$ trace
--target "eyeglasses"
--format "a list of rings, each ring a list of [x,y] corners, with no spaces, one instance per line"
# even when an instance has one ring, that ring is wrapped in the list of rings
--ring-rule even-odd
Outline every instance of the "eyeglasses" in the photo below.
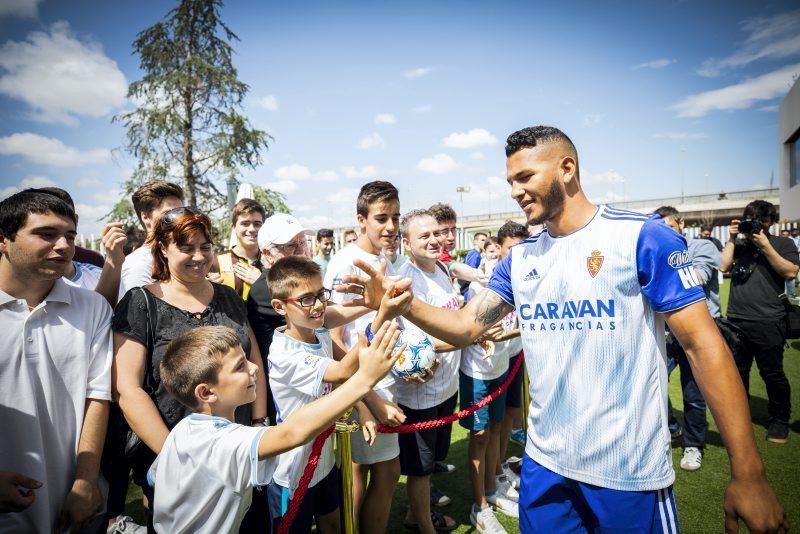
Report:
[[[321,291],[314,295],[305,295],[301,297],[288,297],[279,300],[290,302],[296,302],[305,308],[310,308],[314,306],[318,300],[324,304],[330,300],[332,293],[330,289],[324,288]]]
[[[177,218],[184,214],[188,213],[192,215],[201,215],[204,213],[202,211],[194,207],[188,206],[183,206],[181,207],[174,208],[164,213],[161,217],[161,226],[172,224]]]

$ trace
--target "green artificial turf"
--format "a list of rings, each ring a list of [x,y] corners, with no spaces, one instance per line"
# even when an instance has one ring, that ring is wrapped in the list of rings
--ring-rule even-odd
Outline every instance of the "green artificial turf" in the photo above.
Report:
[[[767,398],[764,384],[754,367],[751,377],[751,408],[757,444],[767,469],[768,478],[788,513],[791,525],[800,525],[800,385],[797,380],[800,373],[800,342],[793,342],[794,346],[787,348],[784,362],[787,375],[792,385],[792,411],[793,415],[789,444],[778,445],[766,442]],[[681,530],[687,533],[710,533],[723,531],[723,493],[730,474],[727,456],[716,426],[709,414],[710,424],[702,469],[689,473],[678,468],[683,451],[678,443],[673,446],[673,461],[677,478],[674,486]],[[467,448],[467,431],[455,423],[448,462],[457,466],[455,473],[432,476],[433,485],[449,494],[453,501],[450,506],[438,509],[452,516],[461,525],[454,532],[474,532],[469,520],[471,494],[466,466]],[[403,519],[407,509],[407,499],[405,477],[401,477],[393,503],[389,532],[409,532],[403,525]],[[670,379],[670,395],[677,418],[682,419],[682,402],[679,373],[676,369]],[[143,518],[140,505],[142,493],[133,485],[129,491],[127,512],[141,522]],[[517,521],[498,514],[500,521],[509,532],[518,532]],[[511,443],[507,454],[521,456],[522,448]],[[723,311],[727,303],[727,281],[721,289]]]

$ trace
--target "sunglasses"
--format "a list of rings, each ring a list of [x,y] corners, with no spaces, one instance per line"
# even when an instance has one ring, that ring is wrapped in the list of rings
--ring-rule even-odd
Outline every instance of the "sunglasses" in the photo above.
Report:
[[[324,304],[330,301],[332,293],[331,289],[323,288],[319,293],[310,295],[305,295],[301,297],[287,297],[279,300],[298,303],[301,307],[310,308],[314,306],[318,300]]]
[[[174,208],[164,213],[161,218],[161,226],[172,224],[177,218],[185,214],[198,215],[203,215],[203,212],[197,208],[189,206],[180,207]]]

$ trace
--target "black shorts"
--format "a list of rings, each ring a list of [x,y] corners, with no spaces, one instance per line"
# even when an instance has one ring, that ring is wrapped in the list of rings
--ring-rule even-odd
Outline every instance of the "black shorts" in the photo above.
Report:
[[[506,407],[515,408],[521,408],[522,402],[523,374],[525,370],[524,361],[522,367],[517,372],[506,392],[505,405]],[[521,350],[517,355],[510,358],[509,365],[509,373],[514,366],[518,358],[524,358],[524,354]]]
[[[290,529],[291,534],[307,533],[311,532],[311,527],[315,517],[326,515],[338,509],[341,491],[340,472],[335,465],[329,474],[314,486],[309,488],[301,504],[297,515]],[[276,532],[283,517],[287,512],[290,499],[289,490],[272,481],[266,488],[270,519],[272,524],[272,532]]]
[[[449,451],[452,428],[452,423],[434,429],[409,433],[399,433],[399,439],[401,474],[409,476],[426,476],[433,473],[435,462],[445,460]],[[457,400],[457,394],[442,403],[431,408],[417,410],[401,405],[400,406],[406,416],[405,424],[438,419],[453,413]]]

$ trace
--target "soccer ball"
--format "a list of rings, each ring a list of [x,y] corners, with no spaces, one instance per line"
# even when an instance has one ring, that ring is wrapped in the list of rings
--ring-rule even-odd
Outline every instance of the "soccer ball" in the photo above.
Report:
[[[396,344],[396,348],[401,347],[405,342],[407,345],[405,349],[393,366],[392,373],[396,376],[403,379],[410,378],[414,376],[424,376],[426,369],[431,367],[435,361],[436,355],[434,345],[431,339],[424,333],[415,329],[407,329],[402,331]]]

